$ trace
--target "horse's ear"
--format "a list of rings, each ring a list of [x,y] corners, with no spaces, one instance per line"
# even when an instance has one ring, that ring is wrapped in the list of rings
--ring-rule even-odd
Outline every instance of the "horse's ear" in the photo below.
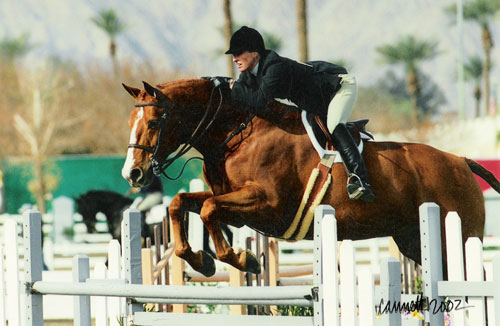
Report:
[[[166,96],[158,89],[152,86],[148,83],[144,81],[143,80],[144,88],[149,95],[156,98],[159,102],[160,101],[166,100]]]
[[[122,85],[124,88],[132,97],[137,98],[141,90],[140,89],[129,86],[123,83],[122,84]]]

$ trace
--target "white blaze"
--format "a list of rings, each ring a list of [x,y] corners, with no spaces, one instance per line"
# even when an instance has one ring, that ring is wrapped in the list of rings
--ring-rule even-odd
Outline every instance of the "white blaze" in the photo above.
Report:
[[[127,155],[126,160],[122,169],[122,177],[127,180],[130,175],[131,170],[135,162],[133,155],[134,151],[134,148],[129,148],[127,152]],[[141,108],[137,115],[136,119],[132,128],[129,141],[129,144],[136,144],[137,140],[136,134],[137,128],[139,121],[143,118],[144,112],[143,108]]]

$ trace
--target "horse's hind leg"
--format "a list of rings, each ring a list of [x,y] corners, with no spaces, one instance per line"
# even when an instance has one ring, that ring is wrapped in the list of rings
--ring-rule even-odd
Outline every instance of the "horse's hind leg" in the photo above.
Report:
[[[219,196],[210,197],[204,203],[200,215],[213,240],[216,251],[216,255],[219,260],[227,263],[243,271],[259,274],[261,269],[257,257],[249,250],[244,251],[240,249],[236,251],[229,245],[224,237],[220,227],[220,223],[233,225],[240,227],[244,225],[244,221],[234,220],[234,216],[242,214],[256,216],[259,214],[250,214],[265,209],[265,198],[257,186],[250,185],[241,188],[237,191]],[[265,223],[274,223],[268,217]]]
[[[215,272],[215,264],[213,258],[207,253],[203,251],[193,252],[188,242],[184,226],[184,216],[186,212],[194,212],[199,214],[204,201],[208,198],[213,197],[212,193],[208,191],[203,192],[189,193],[181,193],[175,196],[170,205],[169,210],[170,216],[172,223],[175,245],[175,251],[176,255],[185,260],[190,264],[192,268],[206,276],[212,276]]]

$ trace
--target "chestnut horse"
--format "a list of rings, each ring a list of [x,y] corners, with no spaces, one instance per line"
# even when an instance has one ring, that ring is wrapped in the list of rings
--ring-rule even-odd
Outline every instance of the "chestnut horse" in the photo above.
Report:
[[[193,193],[179,193],[172,201],[169,212],[172,219],[176,254],[187,261],[194,269],[208,276],[216,272],[213,258],[202,251],[194,252],[188,243],[183,221],[186,212],[198,213],[214,241],[217,258],[243,271],[258,273],[261,267],[252,251],[233,250],[224,238],[220,229],[220,223],[241,227],[246,225],[268,236],[283,238],[297,212],[311,173],[320,160],[297,114],[287,114],[285,108],[267,108],[266,120],[256,116],[252,119],[245,108],[233,103],[228,96],[205,79],[191,79],[171,82],[154,87],[144,82],[144,90],[122,85],[136,100],[135,108],[131,113],[129,123],[131,130],[130,143],[122,175],[134,188],[150,183],[154,168],[158,174],[176,158],[167,158],[182,145],[181,152],[186,152],[191,146],[203,155],[205,180],[211,190]],[[419,206],[425,202],[435,202],[441,207],[441,225],[447,212],[456,210],[462,219],[462,230],[464,242],[469,236],[482,238],[485,219],[483,194],[473,174],[478,174],[500,192],[500,184],[491,173],[472,160],[450,154],[422,144],[390,142],[365,141],[363,155],[376,198],[374,202],[350,201],[346,191],[346,173],[342,164],[334,164],[332,168],[332,182],[321,202],[335,207],[339,240],[392,236],[403,254],[420,263]],[[312,225],[304,239],[312,239]]]

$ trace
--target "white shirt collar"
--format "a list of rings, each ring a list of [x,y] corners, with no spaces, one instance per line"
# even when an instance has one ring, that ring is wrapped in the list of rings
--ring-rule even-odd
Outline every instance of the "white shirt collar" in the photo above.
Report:
[[[252,73],[255,77],[257,75],[259,63],[257,63],[255,67],[251,70],[251,75]]]

